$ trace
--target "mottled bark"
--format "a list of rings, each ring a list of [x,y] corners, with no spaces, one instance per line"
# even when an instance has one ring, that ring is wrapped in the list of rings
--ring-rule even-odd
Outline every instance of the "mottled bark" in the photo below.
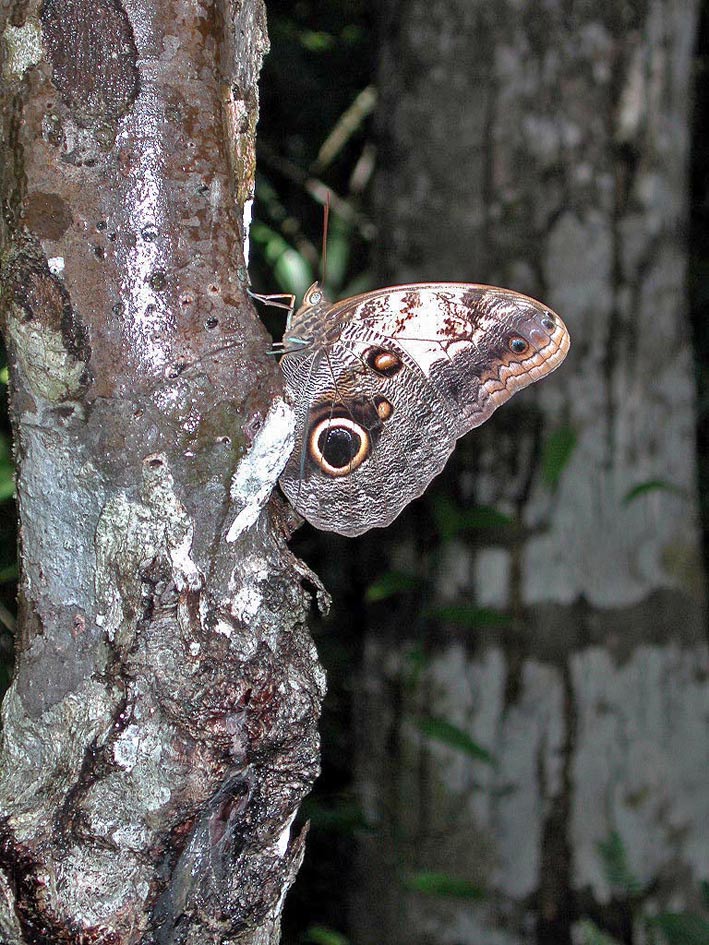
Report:
[[[494,506],[512,519],[510,526],[444,542],[433,570],[438,604],[459,603],[494,609],[510,621],[469,631],[428,621],[424,672],[412,675],[409,654],[422,643],[406,614],[369,633],[360,708],[359,776],[368,815],[383,828],[360,846],[363,891],[354,914],[360,942],[569,945],[577,918],[589,914],[624,941],[640,941],[639,913],[691,904],[708,869],[707,748],[703,713],[708,693],[695,482],[693,371],[685,300],[688,120],[696,4],[690,0],[535,4],[410,0],[386,4],[381,75],[381,142],[378,199],[387,280],[447,279],[498,283],[543,299],[564,317],[572,336],[572,354],[557,376],[516,399],[458,448],[457,491],[468,502]],[[382,875],[403,877],[418,869],[454,874],[488,890],[481,904],[459,904],[406,891],[402,883],[382,882]],[[417,719],[442,715],[494,753],[495,768],[420,734]],[[598,844],[617,833],[642,890],[634,903],[608,882]],[[545,446],[561,430],[577,443],[557,484],[541,467]],[[423,568],[414,545],[398,549],[398,566]]]
[[[283,509],[265,503],[292,444],[292,419],[267,350],[268,339],[246,297],[243,240],[253,186],[258,73],[267,42],[262,0],[211,3],[137,0],[29,0],[2,12],[2,324],[9,351],[22,555],[17,671],[4,703],[0,783],[0,934],[3,943],[276,943],[284,897],[302,858],[304,834],[290,835],[293,818],[318,769],[317,723],[323,678],[305,623],[310,598],[301,585],[304,572],[285,547]]]

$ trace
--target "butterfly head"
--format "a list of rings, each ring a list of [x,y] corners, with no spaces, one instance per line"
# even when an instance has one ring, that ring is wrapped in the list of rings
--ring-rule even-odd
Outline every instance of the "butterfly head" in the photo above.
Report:
[[[325,324],[324,317],[332,304],[325,294],[319,283],[315,282],[308,289],[299,308],[289,316],[286,326],[284,341],[289,345],[302,348],[311,344],[314,337],[318,335],[318,329]]]

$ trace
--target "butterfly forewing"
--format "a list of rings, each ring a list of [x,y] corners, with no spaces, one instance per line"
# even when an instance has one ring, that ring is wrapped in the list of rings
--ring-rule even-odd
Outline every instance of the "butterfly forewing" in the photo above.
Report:
[[[297,443],[281,479],[282,488],[299,513],[318,527],[352,536],[389,523],[442,469],[458,437],[486,420],[512,394],[553,370],[564,359],[570,341],[562,321],[537,301],[510,291],[486,286],[446,283],[399,286],[370,292],[330,306],[312,286],[305,298],[314,300],[297,311],[290,330],[293,348],[281,361],[288,392],[296,406]]]

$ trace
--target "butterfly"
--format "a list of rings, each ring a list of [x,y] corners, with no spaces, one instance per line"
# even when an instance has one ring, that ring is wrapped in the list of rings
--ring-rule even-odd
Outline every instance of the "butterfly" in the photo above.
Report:
[[[331,303],[317,281],[309,289],[295,312],[292,296],[284,338],[278,349],[287,396],[296,410],[296,444],[280,478],[280,486],[293,507],[314,526],[352,537],[392,522],[410,501],[422,494],[432,479],[441,472],[459,437],[486,421],[513,394],[557,369],[569,351],[569,334],[561,318],[542,303],[511,290],[485,285],[457,283],[426,283],[392,286]]]

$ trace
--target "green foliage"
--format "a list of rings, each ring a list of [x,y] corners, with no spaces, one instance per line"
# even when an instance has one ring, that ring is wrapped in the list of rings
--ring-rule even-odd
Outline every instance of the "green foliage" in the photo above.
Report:
[[[705,909],[709,910],[709,881],[705,880],[700,881],[700,890],[702,903]]]
[[[623,505],[627,505],[639,498],[650,493],[659,491],[668,492],[679,495],[684,494],[682,489],[670,482],[658,479],[643,481],[633,487],[627,492],[623,498]]]
[[[432,503],[432,513],[437,530],[442,541],[447,541],[463,532],[486,529],[508,528],[514,522],[510,517],[490,506],[474,506],[467,509],[463,509],[449,497],[444,495],[436,495]]]
[[[686,913],[674,913],[667,912],[647,919],[648,927],[658,929],[667,945],[709,945],[709,922],[697,915]]]
[[[597,847],[602,861],[605,878],[613,890],[618,894],[630,897],[635,896],[643,890],[643,884],[631,871],[627,861],[627,853],[620,834],[614,830],[609,835],[607,839],[598,843]]]
[[[404,662],[402,674],[404,684],[412,690],[417,687],[428,662],[425,650],[422,644],[416,644],[407,651],[404,658]]]
[[[656,942],[656,932],[661,935],[663,945],[709,945],[709,922],[700,916],[686,912],[666,912],[653,916],[642,916],[640,898],[646,887],[630,870],[627,860],[627,853],[620,834],[613,830],[606,839],[597,845],[603,864],[604,874],[616,897],[627,899],[636,922],[644,924],[648,934],[648,942]],[[616,945],[615,940],[609,937],[588,920],[580,923],[582,945]],[[701,886],[705,904],[709,899],[709,889],[704,881]]]
[[[478,901],[484,898],[486,894],[481,887],[467,880],[444,873],[436,872],[421,871],[408,876],[404,881],[404,887],[410,890],[437,897]]]
[[[330,50],[336,45],[336,38],[330,34],[323,31],[309,30],[301,30],[298,38],[302,46],[310,52],[315,53]]]
[[[616,939],[606,934],[594,923],[591,920],[585,919],[578,923],[578,930],[580,941],[579,945],[620,945]]]
[[[553,489],[557,487],[562,475],[572,456],[577,444],[577,433],[570,427],[559,427],[547,437],[542,449],[541,461],[542,479],[547,486]]]
[[[13,497],[15,493],[14,476],[14,468],[9,437],[5,432],[0,431],[0,502]],[[7,395],[6,388],[9,381],[7,364],[0,367],[0,396],[6,399]]]
[[[484,628],[507,627],[511,625],[512,621],[509,615],[489,608],[483,608],[465,604],[457,604],[455,605],[448,605],[429,611],[430,615],[442,622],[459,626],[472,630]]]
[[[409,573],[397,571],[388,571],[381,574],[367,589],[365,593],[365,600],[370,603],[375,603],[383,601],[395,596],[413,591],[421,583],[416,576]]]
[[[316,797],[309,797],[303,802],[302,810],[303,814],[311,824],[312,828],[347,835],[352,835],[363,830],[368,830],[369,826],[366,821],[361,807],[350,797],[335,798],[334,804],[330,797],[328,803]]]
[[[12,460],[10,445],[8,439],[4,434],[0,434],[0,501],[4,501],[13,497],[15,493],[14,474],[14,464]]]
[[[417,726],[424,735],[447,746],[462,752],[476,760],[491,765],[496,763],[493,755],[469,736],[467,732],[445,719],[438,717],[427,716],[417,721]]]
[[[307,262],[285,239],[281,234],[263,223],[255,221],[251,224],[250,237],[254,244],[260,248],[274,275],[278,289],[301,297],[315,280],[315,274]]]
[[[311,925],[304,934],[303,939],[304,943],[312,943],[312,945],[349,945],[349,939],[340,933],[330,928],[320,925]]]

